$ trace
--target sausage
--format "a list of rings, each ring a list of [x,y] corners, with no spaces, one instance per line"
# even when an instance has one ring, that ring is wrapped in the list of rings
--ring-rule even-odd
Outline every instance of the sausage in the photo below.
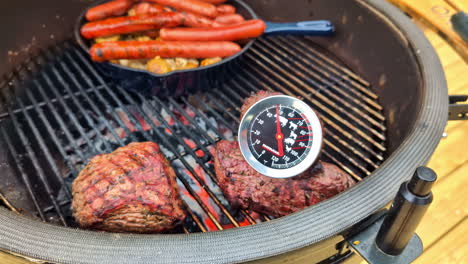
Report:
[[[225,4],[223,5],[221,5],[217,6],[217,9],[218,15],[229,14],[235,14],[236,12],[236,8],[234,6]]]
[[[120,59],[149,59],[158,56],[165,58],[172,58],[176,57],[189,58],[200,58],[223,57],[231,56],[239,52],[241,48],[237,43],[225,41],[205,41],[207,42],[191,41],[184,42],[176,41],[118,41],[114,42],[106,42],[94,44],[89,51],[93,61],[101,62],[104,61]]]
[[[239,24],[220,27],[204,28],[173,28],[175,29],[164,28],[160,30],[160,36],[162,40],[181,41],[232,41],[250,38],[254,38],[262,35],[266,27],[265,23],[261,20],[256,19],[243,22]]]
[[[188,12],[180,12],[180,16],[181,15],[183,20],[182,24],[189,27],[194,27],[201,28],[212,27],[214,24],[214,20],[208,18],[203,16]]]
[[[245,21],[245,20],[241,15],[237,14],[225,14],[227,15],[222,15],[217,17],[215,20],[215,22],[216,22],[214,26],[217,27],[227,25],[233,25],[241,23]]]
[[[216,6],[212,4],[198,0],[146,0],[150,2],[154,2],[164,6],[168,6],[177,9],[177,11],[185,11],[205,16],[215,18],[218,14]]]
[[[209,3],[216,5],[226,2],[226,0],[201,0],[201,1]]]
[[[94,21],[99,20],[113,16],[117,16],[125,14],[129,8],[133,5],[133,0],[115,0],[90,8],[86,13],[86,19],[89,21]]]
[[[81,29],[81,33],[83,37],[90,39],[98,37],[137,32],[158,29],[164,27],[175,27],[182,24],[182,18],[177,12],[166,12],[153,15],[127,16],[126,17],[110,18],[105,20],[92,22],[85,24]]]
[[[142,3],[136,4],[134,7],[135,13],[136,15],[153,14],[161,13],[165,11],[163,6],[159,5],[160,4],[143,2]]]

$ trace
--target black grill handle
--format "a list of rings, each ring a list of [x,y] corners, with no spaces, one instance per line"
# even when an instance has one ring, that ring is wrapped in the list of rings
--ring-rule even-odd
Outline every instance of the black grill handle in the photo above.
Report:
[[[390,255],[400,255],[406,247],[413,236],[417,227],[433,199],[431,188],[437,177],[434,171],[425,167],[418,167],[411,180],[402,184],[390,209],[382,224],[376,238],[376,244],[382,251]]]
[[[351,234],[347,239],[350,246],[370,264],[409,264],[422,254],[423,248],[422,242],[415,232],[417,227],[433,199],[431,189],[437,177],[434,171],[425,167],[418,167],[411,179],[401,184],[400,188],[387,214],[380,217],[377,221],[358,233]]]
[[[468,120],[468,104],[463,103],[468,101],[468,95],[452,95],[450,96],[449,97],[449,120]]]

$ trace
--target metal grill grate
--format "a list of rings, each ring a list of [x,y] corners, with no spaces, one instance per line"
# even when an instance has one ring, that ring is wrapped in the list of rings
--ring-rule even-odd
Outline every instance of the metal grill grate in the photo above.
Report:
[[[38,217],[43,220],[69,226],[75,226],[70,209],[71,191],[69,186],[85,163],[96,154],[110,152],[133,141],[154,141],[161,145],[165,154],[175,169],[186,206],[191,209],[185,225],[174,232],[203,232],[247,225],[262,221],[269,221],[271,217],[258,215],[252,212],[233,210],[222,195],[216,183],[210,152],[216,142],[222,139],[232,139],[237,128],[242,100],[255,91],[262,89],[281,92],[288,95],[299,96],[319,112],[325,124],[326,134],[323,158],[338,165],[357,180],[371,174],[384,159],[385,147],[385,120],[376,95],[372,92],[368,83],[314,45],[310,39],[299,37],[273,37],[260,39],[245,55],[241,72],[231,73],[234,78],[211,92],[175,99],[146,98],[142,95],[130,93],[109,83],[101,77],[85,54],[72,43],[67,42],[45,51],[24,64],[2,88],[0,98],[4,109],[0,108],[0,142],[9,155],[9,160],[14,167],[14,175],[25,187]]]

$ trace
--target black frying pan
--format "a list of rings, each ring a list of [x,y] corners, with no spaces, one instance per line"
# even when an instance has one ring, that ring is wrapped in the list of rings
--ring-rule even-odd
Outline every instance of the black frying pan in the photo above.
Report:
[[[218,63],[193,69],[181,70],[174,71],[164,74],[156,74],[148,71],[126,67],[121,65],[108,62],[96,63],[101,72],[114,83],[128,90],[138,92],[147,95],[170,96],[179,96],[183,94],[191,93],[212,87],[216,87],[219,83],[225,80],[226,74],[229,68],[235,68],[237,64],[233,62],[239,59],[252,45],[255,40],[253,39],[243,45],[242,50],[233,56],[224,59]],[[335,31],[330,21],[324,20],[319,21],[309,21],[290,23],[281,23],[265,22],[267,26],[266,30],[264,34],[290,34],[313,35],[330,35]],[[83,38],[80,33],[80,27],[87,22],[85,16],[87,10],[84,10],[77,21],[74,32],[78,44],[87,52],[91,46],[91,42]],[[247,20],[259,18],[255,12],[246,4],[240,0],[232,0],[227,3],[236,7],[237,12]],[[109,0],[103,0],[93,4],[93,6],[101,4]]]

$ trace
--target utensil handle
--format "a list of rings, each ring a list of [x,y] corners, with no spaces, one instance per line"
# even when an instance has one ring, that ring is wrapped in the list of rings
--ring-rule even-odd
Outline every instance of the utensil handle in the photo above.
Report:
[[[290,23],[282,23],[266,22],[267,28],[266,26],[265,34],[271,35],[274,34],[288,34],[311,35],[330,35],[334,33],[334,26],[330,21],[326,20],[318,20],[316,21],[306,21]]]

